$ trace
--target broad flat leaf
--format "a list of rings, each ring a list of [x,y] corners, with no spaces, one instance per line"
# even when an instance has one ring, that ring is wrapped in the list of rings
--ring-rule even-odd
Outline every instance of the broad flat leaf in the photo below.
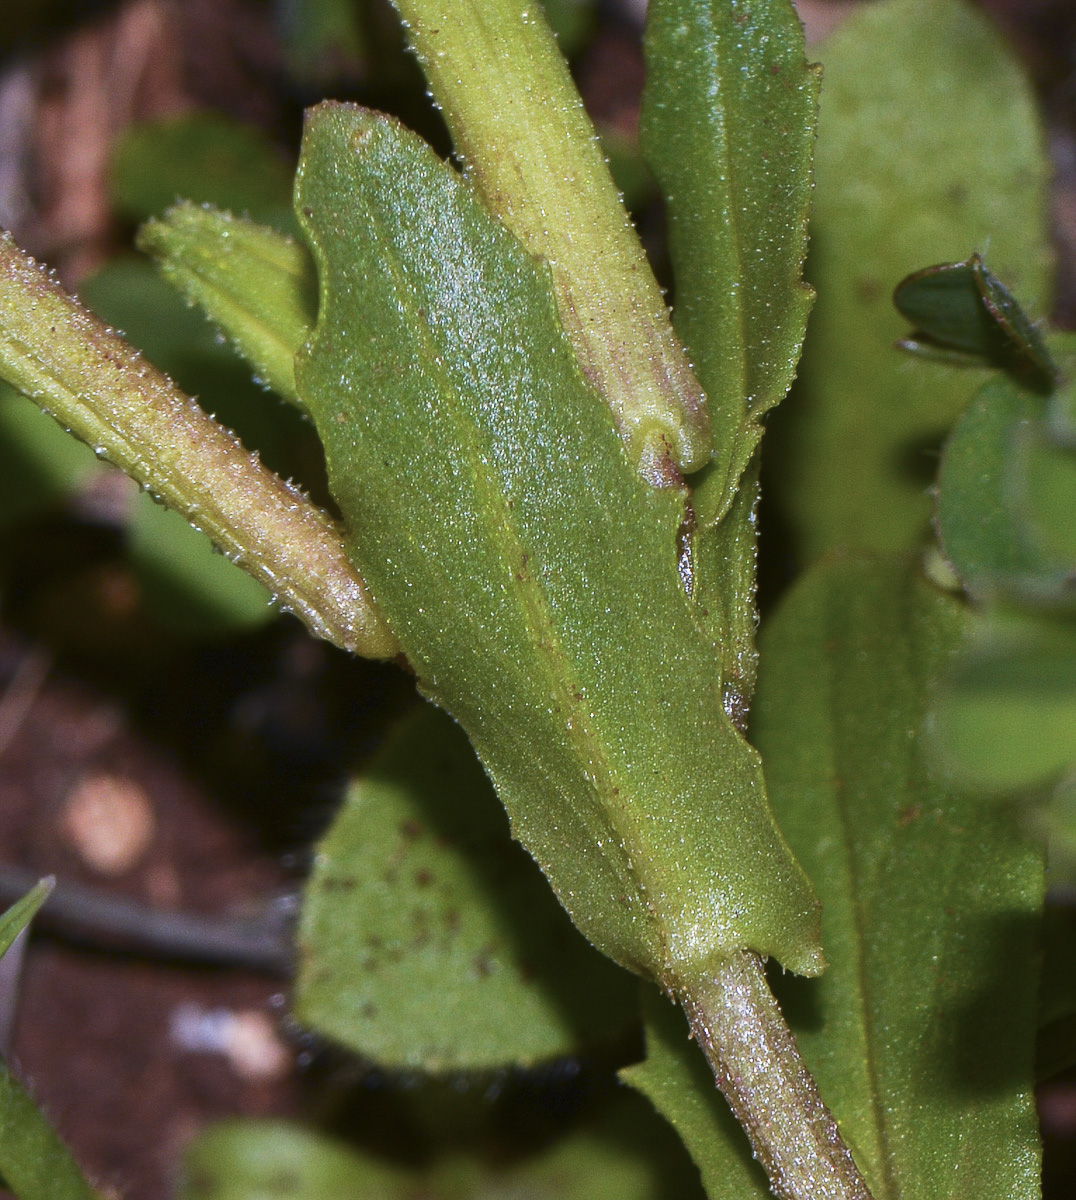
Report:
[[[147,122],[131,127],[118,141],[112,157],[110,184],[114,203],[125,215],[138,221],[157,216],[180,199],[215,205],[288,230],[295,228],[289,205],[291,171],[287,162],[260,130],[216,112],[199,112]]]
[[[15,939],[26,927],[52,891],[55,881],[50,877],[42,880],[23,897],[0,915],[0,957],[8,950]]]
[[[383,1065],[439,1071],[526,1065],[610,1043],[629,1033],[638,1023],[637,983],[594,950],[572,926],[535,864],[510,838],[504,813],[462,730],[440,711],[425,705],[407,717],[364,774],[352,783],[343,808],[319,845],[302,912],[295,1008],[299,1020]]]
[[[769,817],[758,759],[722,710],[720,659],[695,621],[679,575],[677,540],[682,515],[677,492],[647,487],[628,461],[607,409],[585,383],[557,319],[548,277],[446,164],[395,122],[361,110],[326,104],[309,116],[296,198],[319,268],[321,302],[317,331],[296,365],[298,386],[324,440],[332,488],[347,521],[349,550],[427,694],[453,714],[469,734],[511,817],[514,834],[535,857],[583,933],[618,962],[673,986],[735,948],[756,947],[800,972],[817,970],[813,896]]]
[[[947,772],[973,786],[993,790],[1009,790],[1049,781],[1076,761],[1076,627],[1068,620],[997,615],[979,625],[974,638],[944,676],[933,704],[930,730],[934,749]]]
[[[1005,368],[1030,387],[1049,392],[1058,372],[1041,336],[1009,290],[986,267],[980,255],[974,254],[966,262],[943,264],[919,270],[900,282],[893,295],[896,309],[914,326],[911,334],[900,342],[901,347],[919,353],[950,352],[983,365]]]
[[[619,1072],[621,1078],[647,1096],[678,1133],[699,1168],[707,1194],[715,1200],[765,1200],[771,1195],[765,1174],[751,1156],[748,1141],[716,1087],[713,1074],[690,1036],[683,1014],[671,1005],[656,989],[646,985],[644,995],[644,1012],[647,1054],[643,1062]]]
[[[648,73],[641,118],[642,149],[665,197],[669,215],[669,243],[676,284],[675,324],[707,395],[714,431],[714,461],[695,513],[704,529],[730,506],[739,480],[761,435],[760,417],[785,396],[794,376],[813,295],[802,282],[820,73],[806,64],[802,26],[789,0],[650,0],[646,40]]]
[[[1073,563],[1050,553],[1028,518],[1027,492],[1030,450],[1044,419],[1043,401],[1001,375],[983,387],[957,422],[944,448],[937,493],[937,525],[943,551],[970,595],[984,601],[1003,591],[1046,599],[1064,597]]]
[[[180,1200],[412,1200],[420,1196],[425,1200],[700,1200],[701,1192],[691,1163],[653,1117],[625,1095],[596,1127],[579,1130],[523,1161],[495,1164],[456,1155],[424,1169],[400,1166],[299,1127],[276,1121],[224,1121],[203,1133],[188,1150]]]
[[[885,550],[915,547],[926,537],[930,506],[927,490],[936,464],[931,449],[985,377],[980,372],[909,360],[892,347],[908,328],[890,300],[898,281],[927,263],[964,260],[974,250],[988,250],[991,268],[1038,316],[1051,302],[1045,196],[1047,166],[1031,93],[1008,49],[977,9],[961,0],[878,0],[855,11],[820,49],[825,75],[819,132],[808,279],[819,291],[795,397],[774,414],[766,466],[802,559],[810,559],[832,546]]]
[[[831,967],[818,981],[773,980],[806,1058],[878,1200],[1028,1200],[1039,1195],[1037,1132],[1031,1093],[1037,994],[1037,928],[1042,889],[1041,855],[1022,834],[1012,813],[975,795],[948,790],[929,773],[918,736],[931,683],[959,643],[964,622],[954,601],[937,593],[902,563],[836,560],[816,567],[792,591],[762,632],[760,678],[752,727],[765,756],[768,781],[788,839],[809,867],[823,897],[825,946]]]

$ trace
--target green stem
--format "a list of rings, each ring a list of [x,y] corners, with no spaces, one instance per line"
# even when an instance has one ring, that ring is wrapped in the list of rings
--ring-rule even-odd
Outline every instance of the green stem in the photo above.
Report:
[[[489,206],[530,251],[551,266],[561,319],[585,374],[609,404],[634,461],[653,483],[676,481],[670,464],[688,472],[708,463],[712,448],[705,398],[671,326],[668,310],[611,178],[601,148],[539,5],[521,0],[394,0],[453,136],[456,151]]]
[[[337,527],[297,489],[270,472],[227,430],[217,423],[132,348],[87,311],[5,235],[0,238],[0,374],[72,432],[208,535],[221,551],[265,585],[283,609],[294,612],[318,636],[367,657],[386,658],[396,654],[396,644],[374,608],[364,584],[347,559]]]
[[[871,1196],[836,1125],[798,1051],[795,1040],[767,984],[761,957],[743,950],[727,958],[719,973],[696,981],[680,996],[694,1037],[707,1057],[719,1086],[749,1138],[756,1158],[767,1172],[775,1194],[785,1200],[871,1200]]]

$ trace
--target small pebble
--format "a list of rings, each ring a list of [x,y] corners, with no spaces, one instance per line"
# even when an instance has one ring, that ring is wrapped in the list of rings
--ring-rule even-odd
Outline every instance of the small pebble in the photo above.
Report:
[[[156,824],[152,806],[144,790],[129,780],[106,774],[83,776],[65,800],[60,824],[82,860],[98,874],[110,877],[123,875],[132,869],[144,856],[154,836]]]

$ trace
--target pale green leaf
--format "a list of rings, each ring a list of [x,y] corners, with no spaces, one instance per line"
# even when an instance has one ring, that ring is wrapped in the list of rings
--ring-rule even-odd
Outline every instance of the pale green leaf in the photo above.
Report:
[[[928,771],[919,737],[930,686],[959,642],[964,621],[954,601],[935,592],[905,564],[832,560],[801,580],[765,628],[753,731],[765,755],[768,780],[784,831],[820,888],[828,971],[817,981],[774,980],[806,1058],[878,1200],[1030,1200],[1038,1195],[1038,1141],[1031,1089],[1037,1002],[1037,932],[1042,889],[1041,854],[1023,835],[1011,811],[947,789]]]
[[[308,119],[297,199],[318,263],[322,301],[315,336],[296,364],[299,388],[325,442],[331,484],[347,522],[350,551],[426,692],[461,721],[512,818],[514,835],[532,852],[584,934],[619,963],[671,984],[737,947],[754,947],[804,972],[816,969],[813,898],[765,805],[760,764],[721,708],[721,661],[695,620],[679,574],[677,537],[682,515],[678,493],[646,486],[627,459],[607,409],[584,381],[557,320],[548,276],[488,212],[452,169],[397,124],[359,109],[326,105]]]
[[[1012,288],[1035,318],[1050,307],[1050,256],[1045,203],[1048,172],[1032,94],[1012,55],[982,14],[962,0],[880,0],[857,9],[819,50],[825,74],[820,121],[808,279],[819,291],[796,394],[774,414],[769,459],[773,487],[804,559],[833,546],[887,550],[914,547],[926,537],[930,508],[928,489],[936,464],[932,449],[983,379],[981,372],[909,360],[893,348],[908,326],[890,302],[893,289],[903,277],[929,263],[964,260],[974,251],[988,252],[991,269]]]
[[[1071,450],[1061,450],[1054,462],[1048,448],[1036,446],[1044,431],[1045,406],[1042,399],[1027,392],[1003,375],[983,386],[956,424],[944,448],[937,490],[937,525],[943,551],[968,592],[980,602],[1006,593],[1044,600],[1065,598],[1074,563],[1051,552],[1030,512],[1028,490],[1032,478],[1042,515],[1072,522],[1072,511],[1057,511],[1059,489],[1063,499],[1074,494]],[[1062,469],[1051,478],[1044,477],[1051,467]]]
[[[139,233],[139,247],[158,259],[164,276],[190,300],[198,303],[253,367],[259,379],[283,397],[298,404],[294,378],[294,357],[308,336],[316,314],[316,282],[312,263],[305,247],[273,229],[205,206],[183,204],[170,208],[160,219],[148,222]]]
[[[998,614],[978,626],[975,636],[944,676],[933,702],[930,730],[933,749],[945,769],[956,778],[982,790],[1008,790],[1042,783],[1058,775],[1076,761],[1076,627],[1069,621]]]
[[[343,808],[318,848],[303,907],[294,1010],[302,1022],[386,1066],[442,1071],[524,1065],[609,1044],[629,1034],[639,1021],[636,982],[590,947],[572,925],[532,860],[511,841],[504,813],[463,732],[441,711],[424,705],[406,719],[362,776],[352,782]]]
[[[764,1200],[771,1195],[765,1174],[751,1156],[748,1142],[715,1084],[713,1074],[695,1043],[689,1040],[689,1029],[682,1013],[653,987],[644,987],[644,1012],[647,1054],[643,1062],[620,1071],[621,1078],[647,1096],[678,1133],[699,1168],[707,1194],[715,1200]]]

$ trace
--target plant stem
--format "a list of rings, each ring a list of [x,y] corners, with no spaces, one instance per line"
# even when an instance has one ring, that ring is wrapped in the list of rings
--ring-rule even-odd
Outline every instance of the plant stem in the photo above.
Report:
[[[839,1131],[799,1053],[795,1040],[768,986],[760,956],[742,950],[726,959],[719,974],[705,977],[680,996],[694,1037],[707,1057],[718,1084],[750,1140],[754,1154],[768,1174],[774,1193],[784,1200],[871,1200],[871,1195]]]
[[[340,533],[330,518],[293,486],[269,471],[229,432],[74,299],[15,244],[9,235],[0,236],[0,374],[77,436],[208,535],[221,551],[265,585],[284,611],[293,611],[318,636],[367,657],[388,658],[398,650],[344,550]]]
[[[610,175],[598,140],[539,5],[522,0],[394,0],[452,135],[456,151],[489,207],[523,244],[551,267],[561,321],[585,374],[610,407],[633,460],[653,483],[668,482],[669,459],[684,472],[704,466],[711,454],[710,426],[702,390],[672,329],[667,307]]]

